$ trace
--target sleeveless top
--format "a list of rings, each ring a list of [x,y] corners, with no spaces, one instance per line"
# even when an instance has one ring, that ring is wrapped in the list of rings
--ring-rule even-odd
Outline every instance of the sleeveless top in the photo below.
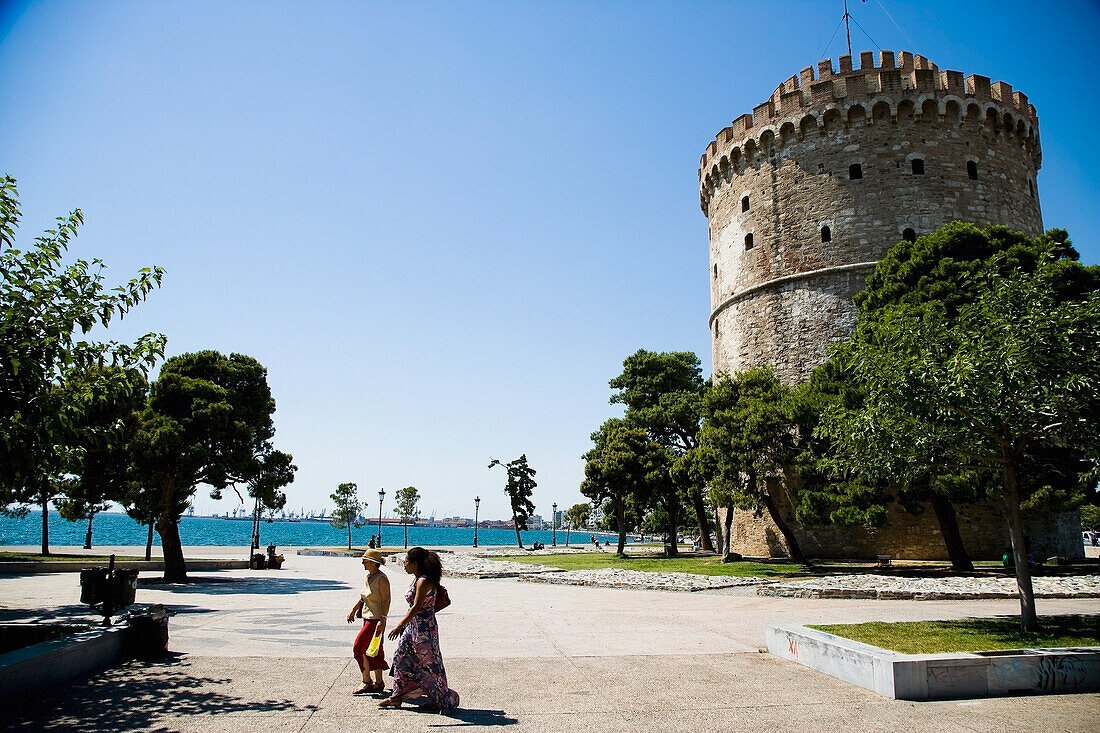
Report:
[[[417,616],[424,616],[435,613],[435,607],[437,584],[433,584],[432,589],[426,594],[424,606]],[[410,586],[405,595],[406,601],[411,608],[415,599],[417,581],[422,578],[431,582],[427,576],[421,575],[416,578]]]
[[[384,577],[381,571],[375,575],[373,581],[369,575],[361,592],[361,596],[364,606],[364,617],[370,619],[377,619],[387,617],[389,608],[383,608],[383,598],[377,587],[380,579]]]

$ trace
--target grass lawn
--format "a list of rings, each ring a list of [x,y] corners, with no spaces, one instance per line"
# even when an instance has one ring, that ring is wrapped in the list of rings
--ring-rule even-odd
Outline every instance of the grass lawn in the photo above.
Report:
[[[619,557],[612,553],[593,553],[554,555],[519,555],[495,557],[491,559],[547,565],[567,570],[581,570],[613,568],[655,572],[679,572],[713,576],[754,577],[790,577],[814,575],[814,571],[807,566],[793,563],[765,563],[746,561],[722,563],[720,557],[713,555],[686,556],[673,558],[656,557],[651,555],[642,555]]]
[[[65,554],[53,553],[47,556],[38,553],[20,552],[6,552],[0,552],[0,562],[6,561],[21,562],[29,561],[50,562],[76,561],[85,562],[109,562],[109,555]],[[116,561],[144,561],[144,556],[127,556],[115,555]],[[156,556],[155,560],[162,559]]]
[[[899,653],[915,654],[1004,650],[1028,648],[1043,648],[1100,646],[1100,615],[1040,616],[1041,631],[1031,633],[1021,631],[1018,618],[976,618],[944,621],[902,622],[897,623],[875,622],[846,625],[812,625],[808,627]]]

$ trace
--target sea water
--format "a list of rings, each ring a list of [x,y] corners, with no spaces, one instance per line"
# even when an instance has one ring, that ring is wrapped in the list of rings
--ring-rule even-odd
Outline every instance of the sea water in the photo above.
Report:
[[[348,545],[348,532],[337,528],[325,521],[260,521],[260,541],[262,548],[272,543],[278,546],[336,547]],[[222,517],[183,516],[180,521],[180,538],[184,546],[250,546],[251,520],[229,519]],[[127,515],[119,513],[100,513],[93,520],[92,546],[145,546],[148,528],[139,524]],[[474,528],[409,525],[408,530],[408,546],[469,546],[473,544]],[[41,542],[41,511],[32,511],[22,518],[0,517],[0,545],[24,545],[39,546]],[[51,510],[49,517],[49,546],[84,546],[87,521],[68,522]],[[477,528],[478,546],[516,546],[515,530]],[[404,527],[382,524],[383,547],[405,546]],[[378,530],[377,523],[351,529],[352,546],[365,547]],[[521,531],[525,547],[539,541],[550,547],[555,539],[553,531]],[[579,545],[590,541],[591,531],[569,532],[569,541]],[[556,534],[557,543],[564,544],[568,533],[559,529]],[[160,546],[160,537],[154,532],[154,544]],[[599,533],[600,539],[610,539],[608,535]]]

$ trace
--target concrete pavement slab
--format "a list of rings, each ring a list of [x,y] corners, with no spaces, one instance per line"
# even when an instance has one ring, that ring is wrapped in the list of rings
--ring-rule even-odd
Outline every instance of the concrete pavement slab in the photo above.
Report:
[[[454,660],[447,663],[452,684],[463,692],[462,710],[450,717],[413,709],[378,710],[375,698],[351,696],[358,674],[350,660],[178,656],[156,663],[129,662],[40,701],[3,720],[8,730],[201,731],[424,731],[454,728],[477,731],[505,726],[514,732],[631,731],[879,731],[894,730],[1023,731],[1090,731],[1093,727],[1100,696],[1050,696],[929,703],[896,702],[757,652],[728,655],[585,659],[554,666],[531,659],[508,659],[485,665],[483,660]]]
[[[170,620],[172,657],[156,663],[128,662],[17,709],[0,711],[1,726],[12,730],[297,731],[432,731],[444,728],[551,732],[749,730],[816,732],[908,730],[967,731],[1094,731],[1100,710],[1100,695],[1047,696],[930,703],[897,702],[761,652],[765,624],[949,618],[1019,613],[1016,601],[904,601],[766,598],[737,592],[682,593],[539,585],[506,580],[444,579],[455,604],[439,615],[442,649],[452,687],[462,695],[462,708],[454,718],[409,710],[377,710],[375,698],[351,696],[360,676],[349,650],[356,629],[344,619],[362,583],[362,566],[353,558],[295,556],[285,550],[288,560],[282,571],[221,571],[202,574],[191,586],[138,583],[138,603],[163,603],[177,613]],[[76,601],[80,589],[71,573],[0,578],[0,618],[91,616]],[[1040,600],[1039,613],[1096,612],[1097,599]],[[408,577],[385,565],[394,590],[394,613],[400,613]]]

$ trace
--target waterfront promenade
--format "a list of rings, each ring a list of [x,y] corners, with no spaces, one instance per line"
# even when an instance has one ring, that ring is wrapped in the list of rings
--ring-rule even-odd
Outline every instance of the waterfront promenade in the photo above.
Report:
[[[1100,695],[1061,695],[918,703],[895,701],[763,653],[765,624],[924,619],[1017,614],[1018,602],[1008,599],[953,601],[869,600],[761,597],[748,588],[688,593],[525,583],[509,579],[445,578],[454,605],[439,615],[442,648],[451,684],[462,695],[462,708],[453,718],[408,709],[378,711],[373,698],[351,696],[360,675],[349,653],[354,630],[344,621],[364,576],[356,558],[301,556],[283,547],[284,570],[200,572],[188,586],[139,585],[138,603],[161,603],[173,610],[169,658],[156,662],[128,662],[46,697],[0,712],[0,727],[16,730],[295,731],[425,731],[438,729],[536,731],[875,731],[902,730],[973,731],[1093,731],[1100,715]],[[0,618],[89,617],[80,603],[76,573],[0,576]],[[1097,598],[1039,599],[1040,614],[1097,612]],[[385,567],[394,588],[394,616],[401,614],[407,577],[391,563]],[[241,548],[187,548],[187,557],[239,556]],[[133,548],[112,548],[128,554],[141,554]]]

